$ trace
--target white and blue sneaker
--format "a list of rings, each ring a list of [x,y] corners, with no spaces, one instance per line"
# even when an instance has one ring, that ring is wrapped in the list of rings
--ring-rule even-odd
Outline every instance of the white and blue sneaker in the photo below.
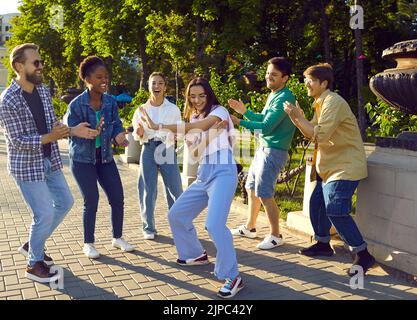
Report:
[[[264,250],[268,250],[280,246],[284,244],[284,241],[281,234],[280,237],[278,237],[271,235],[267,235],[262,242],[260,242],[257,246],[257,248]]]
[[[256,228],[251,229],[247,229],[245,225],[242,225],[234,229],[231,229],[231,231],[232,235],[236,236],[240,236],[244,237],[251,238],[251,239],[256,238],[257,235]]]

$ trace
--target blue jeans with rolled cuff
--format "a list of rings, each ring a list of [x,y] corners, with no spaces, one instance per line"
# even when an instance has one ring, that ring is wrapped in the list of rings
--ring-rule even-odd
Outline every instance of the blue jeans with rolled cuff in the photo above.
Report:
[[[351,251],[355,253],[364,250],[367,246],[354,220],[350,215],[352,208],[352,197],[360,181],[336,180],[324,184],[319,176],[317,176],[317,184],[310,198],[310,218],[315,234],[315,240],[327,243],[330,241],[330,230],[332,223],[343,240],[348,245]]]

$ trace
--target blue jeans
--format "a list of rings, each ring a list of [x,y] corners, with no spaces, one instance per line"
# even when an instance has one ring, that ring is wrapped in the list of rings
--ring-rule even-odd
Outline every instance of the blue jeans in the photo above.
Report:
[[[44,248],[46,240],[51,236],[54,231],[63,220],[73,205],[74,201],[72,195],[65,178],[61,170],[51,171],[51,163],[48,158],[44,158],[44,167],[46,180],[38,182],[29,182],[20,180],[16,180],[19,187],[26,202],[32,211],[33,219],[30,231],[29,240],[29,248],[28,263],[32,268],[36,262],[44,260]]]
[[[236,253],[234,248],[232,235],[226,224],[230,208],[235,192],[237,185],[237,169],[230,150],[222,150],[217,153],[229,152],[230,164],[200,164],[198,169],[197,178],[184,192],[174,204],[168,213],[168,217],[179,259],[184,260],[200,256],[205,251],[198,239],[196,230],[193,224],[193,220],[200,214],[202,210],[208,206],[208,211],[205,225],[210,237],[214,243],[217,250],[216,261],[214,275],[221,280],[228,278],[234,278],[239,274]]]
[[[122,236],[124,209],[124,199],[123,188],[118,170],[114,160],[108,163],[103,164],[98,157],[96,164],[83,163],[74,161],[70,161],[71,170],[77,183],[84,200],[83,216],[84,234],[84,243],[95,243],[94,235],[97,211],[99,199],[99,192],[97,182],[101,185],[108,199],[111,209],[112,234],[114,238],[119,238]]]
[[[140,171],[138,184],[139,200],[143,231],[156,233],[154,213],[157,195],[158,177],[158,168],[160,172],[165,186],[165,196],[169,209],[182,193],[182,183],[176,155],[174,147],[165,148],[165,145],[160,141],[151,140],[143,145],[140,158]],[[161,156],[164,156],[166,161],[160,161]]]
[[[317,184],[310,198],[310,218],[315,234],[315,240],[328,243],[330,240],[330,232],[331,224],[333,224],[342,239],[348,244],[351,251],[356,252],[364,250],[367,246],[356,224],[350,214],[352,207],[352,197],[358,185],[359,181],[338,180],[329,182],[323,185],[321,178],[317,175]]]
[[[285,150],[270,148],[261,146],[257,150],[248,172],[245,188],[248,189],[254,190],[256,197],[263,198],[273,198],[275,194],[276,181],[281,170],[284,166],[288,158],[288,152]]]

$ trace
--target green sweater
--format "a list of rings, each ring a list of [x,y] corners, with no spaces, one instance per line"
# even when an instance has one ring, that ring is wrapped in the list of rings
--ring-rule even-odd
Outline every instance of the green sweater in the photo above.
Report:
[[[295,105],[295,98],[291,91],[286,86],[284,88],[269,95],[265,106],[261,114],[248,110],[244,113],[244,117],[250,121],[243,120],[239,121],[241,126],[253,132],[257,130],[261,131],[259,136],[261,145],[267,147],[284,150],[289,150],[293,136],[295,131],[295,127],[288,116],[283,109],[283,105],[286,100]]]

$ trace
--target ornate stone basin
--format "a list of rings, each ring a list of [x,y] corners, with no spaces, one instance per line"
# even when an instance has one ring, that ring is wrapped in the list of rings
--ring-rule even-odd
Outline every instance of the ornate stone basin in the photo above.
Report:
[[[417,115],[417,39],[397,43],[383,51],[382,58],[387,59],[395,60],[397,64],[396,68],[386,70],[376,75],[370,79],[370,87],[373,93],[385,102],[407,114]],[[377,138],[376,146],[387,147],[402,148],[417,151],[417,133],[402,133],[396,138]]]

